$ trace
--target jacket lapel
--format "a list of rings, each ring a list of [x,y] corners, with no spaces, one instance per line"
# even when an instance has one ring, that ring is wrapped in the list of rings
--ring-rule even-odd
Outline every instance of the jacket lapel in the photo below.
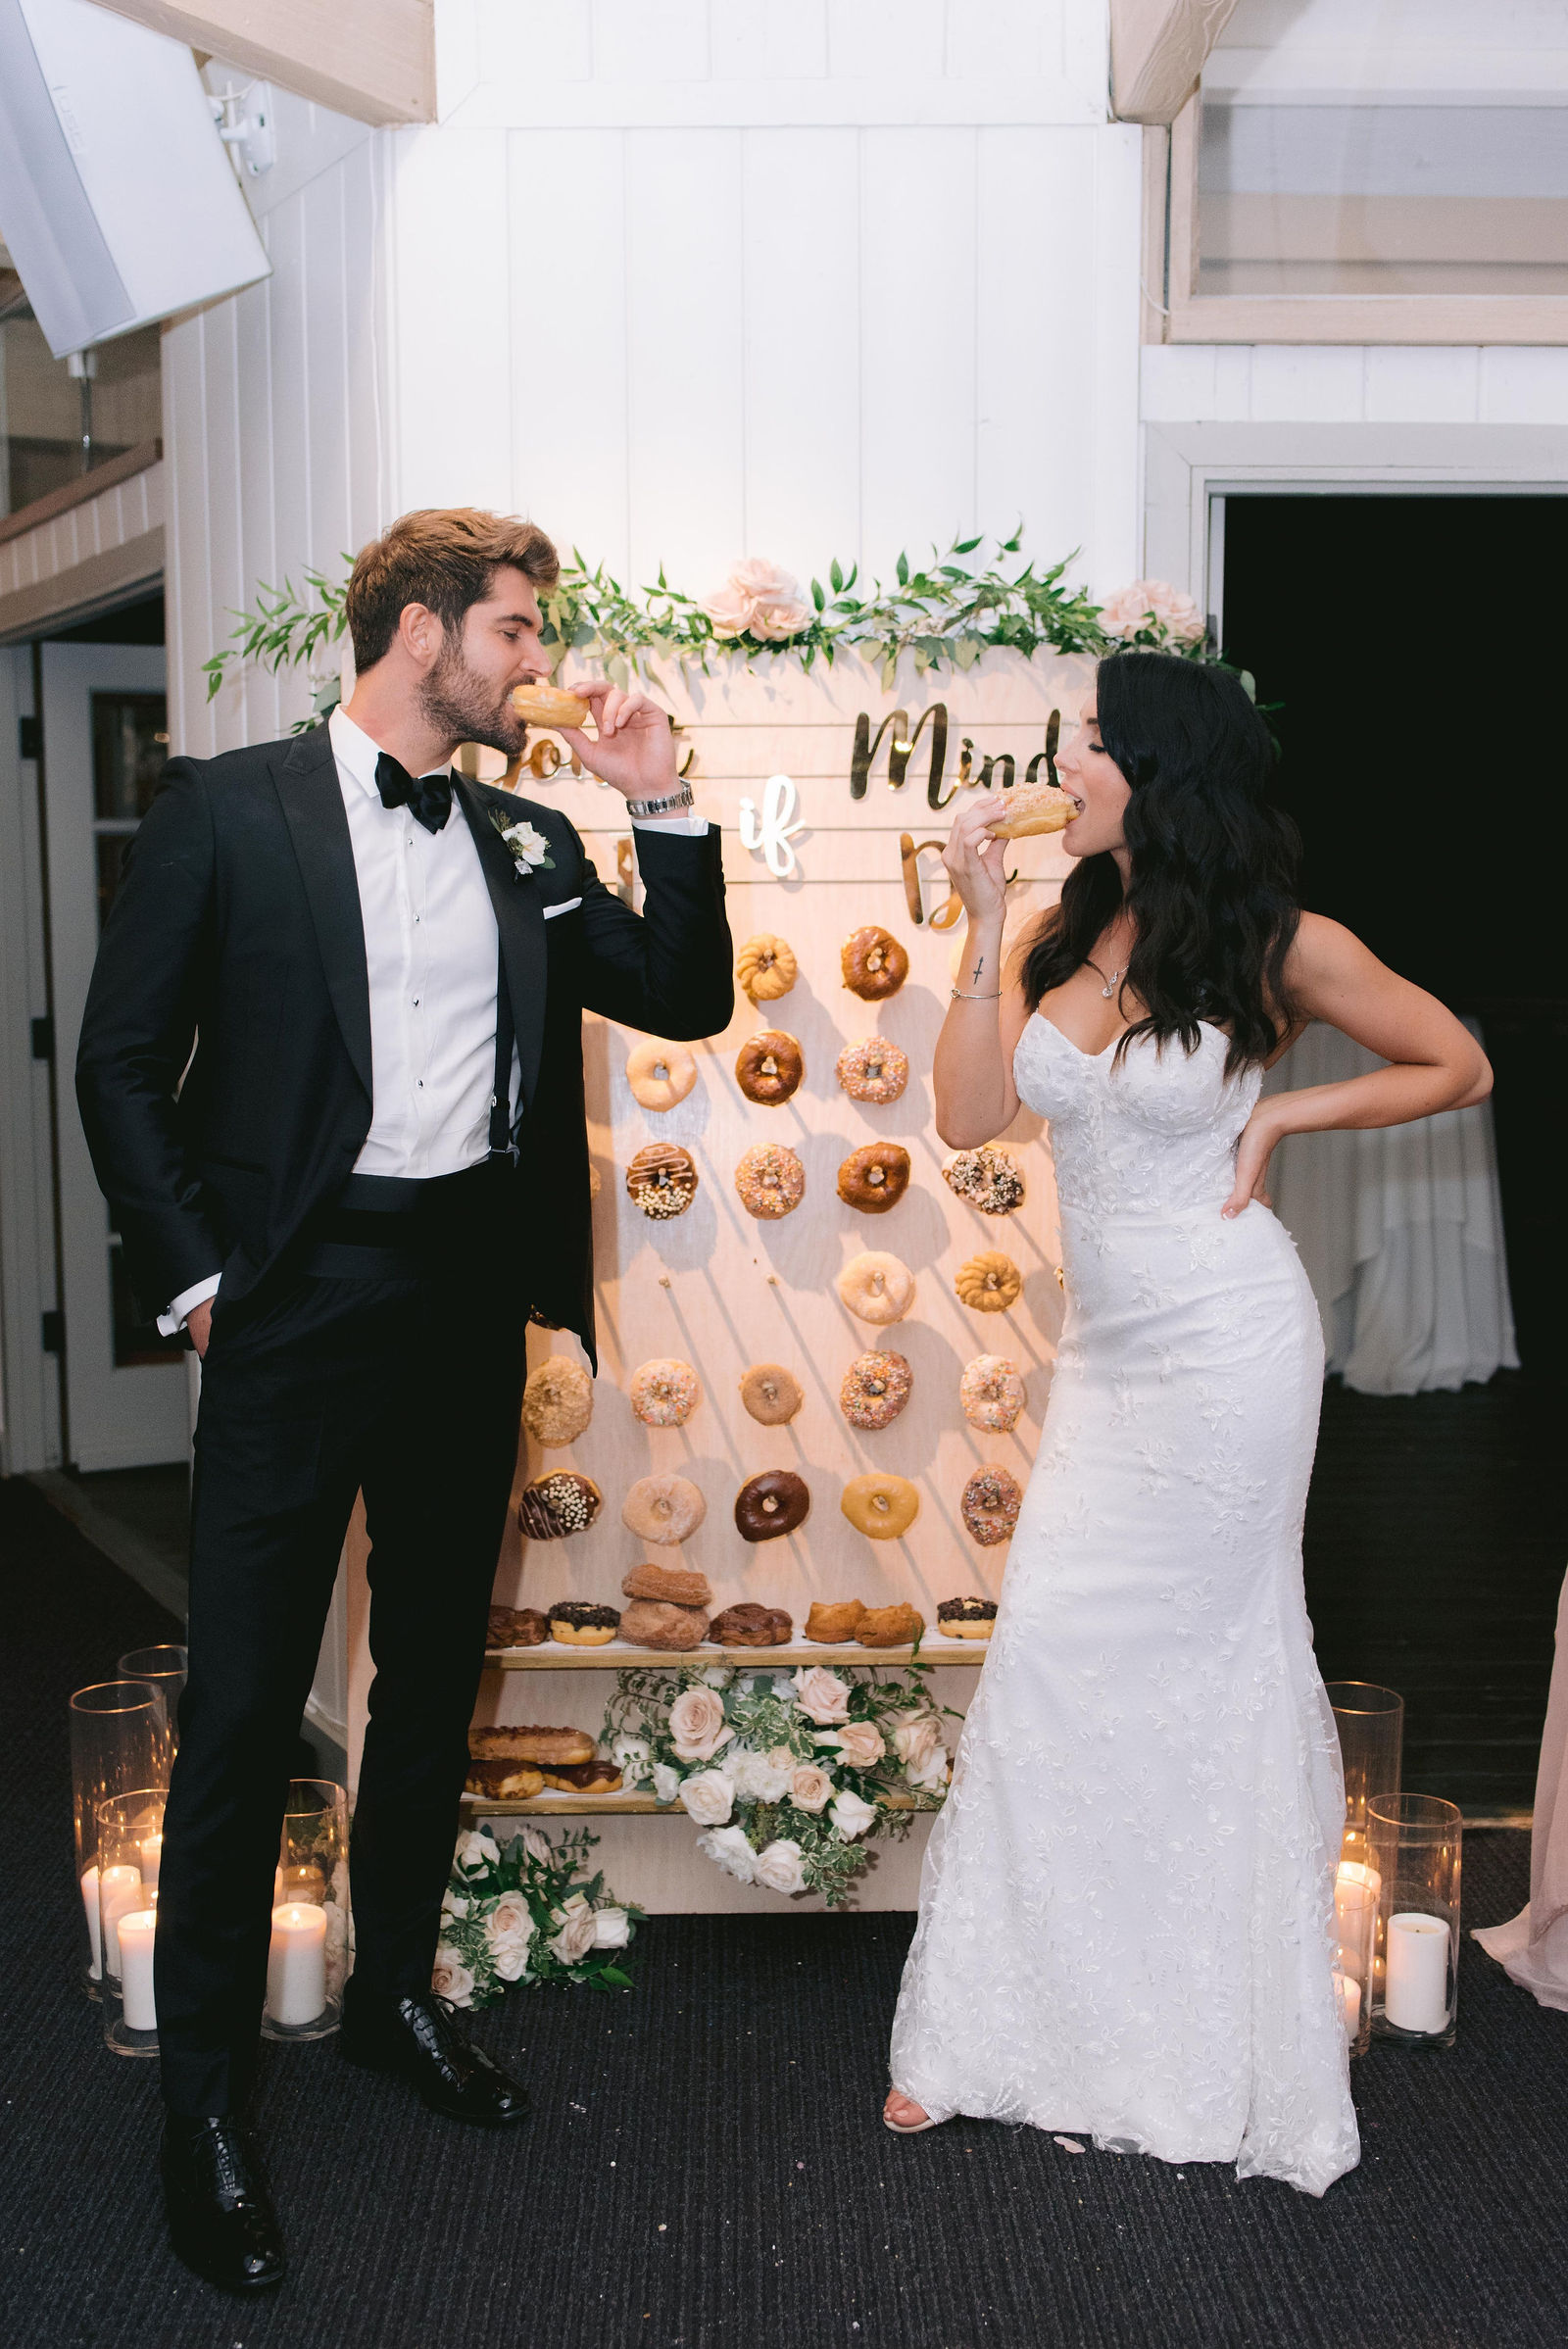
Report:
[[[371,1041],[367,955],[352,845],[326,725],[318,726],[299,738],[273,778],[288,823],[318,941],[330,1001],[352,1063],[368,1100],[372,1099]]]
[[[496,916],[502,960],[511,1001],[519,1062],[521,1107],[532,1106],[542,1054],[548,959],[541,886],[536,874],[519,880],[514,861],[492,820],[486,804],[469,779],[454,774],[455,794],[470,829]]]

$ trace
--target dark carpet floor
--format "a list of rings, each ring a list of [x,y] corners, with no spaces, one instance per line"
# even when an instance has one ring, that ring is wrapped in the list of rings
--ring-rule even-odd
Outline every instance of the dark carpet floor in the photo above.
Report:
[[[294,2274],[283,2292],[260,2304],[223,2302],[175,2265],[164,2247],[153,2161],[158,2113],[154,2067],[110,2057],[73,1979],[79,1917],[71,1873],[65,1697],[130,1643],[166,1636],[170,1622],[28,1489],[0,1486],[9,1671],[0,1723],[7,1891],[0,1928],[0,2339],[21,2349],[1537,2349],[1568,2341],[1568,2016],[1547,2014],[1466,1942],[1457,2046],[1422,2059],[1379,2047],[1354,2070],[1364,2159],[1322,2202],[1214,2167],[1063,2152],[1048,2135],[963,2122],[906,2142],[880,2128],[887,2031],[908,1918],[659,1919],[638,1940],[639,1985],[629,1994],[519,1992],[476,2024],[477,2036],[530,2079],[537,2118],[501,2142],[429,2118],[396,2085],[346,2070],[331,2045],[268,2051],[258,2114],[288,2227]],[[1527,1837],[1494,1831],[1468,1840],[1466,1922],[1510,1915],[1527,1888]]]

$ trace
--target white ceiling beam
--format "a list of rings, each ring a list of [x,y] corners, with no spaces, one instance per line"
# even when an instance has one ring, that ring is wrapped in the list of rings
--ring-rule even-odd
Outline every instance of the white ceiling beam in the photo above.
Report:
[[[1117,119],[1152,124],[1169,124],[1196,88],[1203,64],[1236,6],[1236,0],[1111,0],[1111,76],[1112,110]]]
[[[114,12],[352,119],[378,125],[435,120],[435,84],[432,0],[191,0],[188,6],[171,0],[102,0]]]

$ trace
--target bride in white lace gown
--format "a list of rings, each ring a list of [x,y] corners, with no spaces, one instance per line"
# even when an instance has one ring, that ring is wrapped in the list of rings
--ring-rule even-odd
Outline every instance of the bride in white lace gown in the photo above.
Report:
[[[1003,916],[996,802],[977,794],[959,806],[947,861],[970,913],[962,972],[935,1062],[938,1124],[946,1142],[968,1148],[1006,1129],[1021,1102],[1049,1118],[1059,1201],[1066,1314],[1038,1456],[1010,1549],[995,1633],[925,1864],[919,1919],[894,2021],[888,2125],[906,2132],[958,2113],[1032,2125],[1175,2162],[1221,2160],[1320,2195],[1359,2155],[1344,2028],[1333,1973],[1333,1887],[1345,1809],[1338,1749],[1303,1601],[1300,1540],[1324,1361],[1312,1292],[1262,1190],[1269,1152],[1291,1129],[1394,1123],[1485,1095],[1491,1072],[1461,1024],[1334,924],[1295,912],[1289,829],[1265,807],[1268,737],[1232,679],[1168,657],[1133,653],[1107,661],[1059,774],[1079,809],[1063,838],[1080,864],[1022,971],[997,996]],[[1398,1065],[1339,1086],[1258,1101],[1262,1065],[1287,1036],[1290,1017],[1327,1017]]]

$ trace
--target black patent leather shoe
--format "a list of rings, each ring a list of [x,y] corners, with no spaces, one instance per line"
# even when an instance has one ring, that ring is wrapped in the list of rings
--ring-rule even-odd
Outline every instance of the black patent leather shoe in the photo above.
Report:
[[[275,2287],[286,2274],[283,2241],[264,2173],[254,2149],[232,2118],[186,2119],[168,2115],[161,2149],[161,2165],[172,2242],[177,2256],[206,2280],[228,2292],[247,2293]]]
[[[342,2055],[352,2063],[408,2080],[428,2108],[447,2117],[485,2127],[505,2127],[524,2119],[528,2111],[527,2093],[479,2049],[475,2048],[457,2025],[450,2002],[433,1994],[419,1998],[404,1998],[368,2012],[346,2012],[340,2034]]]

